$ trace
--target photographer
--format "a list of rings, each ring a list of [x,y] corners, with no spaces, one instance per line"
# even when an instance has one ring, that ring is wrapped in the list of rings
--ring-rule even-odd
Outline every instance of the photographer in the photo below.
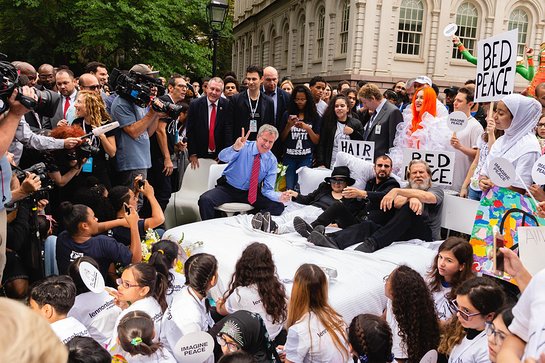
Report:
[[[2,201],[0,204],[0,282],[2,277],[6,261],[6,226],[7,220],[5,204],[10,202],[11,198],[11,170],[11,166],[6,155],[7,148],[14,136],[19,122],[28,109],[19,102],[16,98],[19,90],[15,89],[7,101],[9,106],[9,112],[0,114],[0,155],[3,155],[0,159],[0,180],[2,184],[1,192],[2,196]],[[22,90],[24,96],[34,99],[35,95],[33,90],[25,86]],[[5,111],[4,101],[1,101],[0,110]]]
[[[130,96],[119,91],[111,106],[111,114],[113,119],[119,122],[121,131],[117,133],[116,139],[117,149],[116,161],[119,174],[119,184],[127,186],[131,186],[132,182],[137,175],[141,175],[146,179],[147,171],[151,166],[150,144],[149,137],[154,134],[157,128],[159,118],[166,117],[166,114],[154,111],[151,107],[146,114],[146,105],[138,106]],[[137,64],[131,68],[131,71],[141,76],[150,76],[155,75],[159,72],[154,72],[147,66],[143,64]],[[162,107],[161,102],[156,99],[154,102]],[[149,86],[154,85],[149,81]],[[150,95],[147,93],[148,101]]]

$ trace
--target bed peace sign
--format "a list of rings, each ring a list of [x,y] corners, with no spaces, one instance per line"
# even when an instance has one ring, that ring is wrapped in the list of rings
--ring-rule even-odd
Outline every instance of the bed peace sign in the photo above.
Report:
[[[233,145],[233,149],[237,151],[240,151],[244,146],[249,136],[251,131],[248,131],[245,135],[245,130],[243,127],[242,130],[241,137],[237,138],[237,139]]]

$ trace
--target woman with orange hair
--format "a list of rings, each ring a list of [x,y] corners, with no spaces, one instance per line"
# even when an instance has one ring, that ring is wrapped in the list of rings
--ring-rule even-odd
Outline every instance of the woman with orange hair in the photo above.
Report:
[[[416,90],[412,100],[411,107],[407,107],[403,113],[404,121],[397,126],[396,136],[393,143],[394,147],[390,149],[390,155],[393,161],[394,172],[398,173],[402,165],[403,157],[403,149],[410,148],[434,151],[441,150],[450,150],[449,140],[452,134],[447,125],[448,112],[445,107],[438,106],[437,96],[433,88],[425,86]]]

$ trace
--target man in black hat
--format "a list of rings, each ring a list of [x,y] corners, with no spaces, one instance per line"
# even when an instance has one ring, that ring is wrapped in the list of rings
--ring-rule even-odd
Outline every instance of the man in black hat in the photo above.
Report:
[[[385,224],[392,217],[393,211],[389,211],[385,212],[380,209],[380,203],[382,199],[391,189],[399,187],[399,183],[394,178],[390,176],[392,169],[392,161],[390,157],[386,155],[376,157],[374,166],[375,176],[367,182],[364,190],[353,187],[349,184],[343,189],[342,194],[343,199],[352,201],[352,204],[344,203],[334,203],[325,209],[323,213],[318,218],[309,225],[304,219],[296,216],[293,221],[295,230],[304,237],[309,237],[312,231],[316,229],[320,232],[323,232],[325,227],[335,222],[339,228],[345,228],[358,223],[364,220],[370,220],[379,225]]]
[[[440,214],[444,193],[442,188],[431,185],[431,170],[428,164],[422,160],[412,160],[408,165],[409,186],[405,188],[394,188],[383,197],[380,203],[380,208],[384,211],[395,209],[394,215],[383,227],[369,220],[363,221],[341,231],[326,235],[314,230],[309,237],[309,241],[318,246],[340,249],[344,249],[350,246],[362,242],[354,249],[361,252],[370,253],[387,246],[396,241],[401,241],[413,239],[418,239],[429,241],[440,239]]]
[[[451,86],[451,87],[444,90],[445,96],[446,94],[445,100],[445,104],[448,110],[449,114],[453,112],[454,110],[454,100],[456,96],[458,93],[459,88],[454,86]]]

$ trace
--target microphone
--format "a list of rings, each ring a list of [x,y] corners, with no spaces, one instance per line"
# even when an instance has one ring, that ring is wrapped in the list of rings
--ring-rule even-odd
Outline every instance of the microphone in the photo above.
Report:
[[[97,136],[97,137],[103,134],[119,127],[119,122],[115,121],[117,122],[112,122],[102,126],[96,128],[92,130],[92,132],[86,134],[80,137],[82,139],[90,137],[92,135]]]

